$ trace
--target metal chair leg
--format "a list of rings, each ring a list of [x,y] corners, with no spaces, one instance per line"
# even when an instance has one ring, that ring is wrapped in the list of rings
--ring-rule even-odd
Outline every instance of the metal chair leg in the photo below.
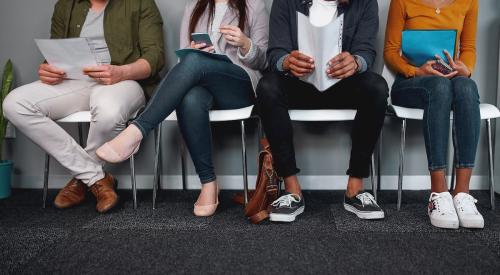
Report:
[[[83,131],[83,123],[81,122],[76,123],[78,124],[78,137],[80,146],[84,147]]]
[[[380,190],[381,190],[381,162],[382,164],[381,157],[383,148],[382,144],[383,138],[383,130],[382,130],[380,135],[378,143],[377,157],[377,173],[376,171],[377,179],[377,189]]]
[[[187,169],[186,150],[186,145],[183,139],[181,138],[180,144],[181,144],[180,150],[181,158],[181,169],[182,183],[182,187],[184,191],[187,191],[188,187],[187,186]]]
[[[401,142],[399,166],[398,185],[398,193],[397,208],[398,212],[401,208],[402,194],[402,189],[404,173],[404,156],[406,137],[407,120],[403,118],[401,126]]]
[[[46,206],[46,202],[48,193],[48,184],[49,174],[50,160],[50,156],[49,154],[45,154],[45,162],[44,173],[43,192],[43,204],[42,206],[45,210]]]
[[[451,174],[450,187],[449,191],[450,193],[454,190],[455,186],[456,171],[455,164],[456,159],[454,154],[453,161],[453,162],[451,166]]]
[[[248,183],[247,164],[246,143],[245,122],[244,120],[241,120],[241,132],[242,152],[242,157],[243,173],[244,193],[244,198],[245,206],[248,202]]]
[[[486,123],[487,128],[488,148],[488,153],[489,175],[490,195],[490,199],[491,209],[495,211],[495,191],[494,172],[493,151],[492,131],[491,128],[491,120],[487,118]]]
[[[153,192],[153,209],[156,209],[156,203],[159,179],[160,175],[159,174],[159,166],[161,150],[161,129],[162,124],[160,124],[155,130],[155,154],[154,171]]]
[[[134,209],[137,209],[137,189],[136,182],[135,163],[135,156],[133,155],[131,155],[129,162],[130,162],[131,178],[132,187],[133,201],[133,205]]]
[[[372,188],[372,192],[375,199],[377,202],[378,196],[377,187],[377,183],[375,180],[375,157],[372,153],[370,169],[370,173]]]

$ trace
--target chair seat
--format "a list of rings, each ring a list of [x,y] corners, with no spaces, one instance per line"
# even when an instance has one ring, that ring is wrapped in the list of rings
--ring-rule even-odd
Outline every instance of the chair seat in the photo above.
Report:
[[[82,112],[77,112],[70,115],[61,119],[57,120],[57,122],[62,123],[71,123],[86,122],[90,122],[91,120],[91,116],[90,111],[80,111]]]
[[[222,110],[213,110],[209,112],[211,122],[234,121],[242,120],[247,119],[251,117],[252,111],[254,106],[249,106],[247,107],[238,109]],[[168,121],[177,121],[177,117],[176,112],[174,112],[168,116],[165,120]]]
[[[424,113],[423,109],[409,108],[393,105],[390,106],[398,118],[418,120],[423,120],[423,113]],[[492,119],[500,117],[500,113],[499,109],[495,106],[490,104],[480,104],[480,109],[481,119],[485,120],[486,119]],[[453,111],[450,114],[450,119],[453,119]]]
[[[355,118],[357,111],[350,109],[343,110],[335,109],[320,109],[316,110],[290,110],[289,114],[292,121],[351,121]]]

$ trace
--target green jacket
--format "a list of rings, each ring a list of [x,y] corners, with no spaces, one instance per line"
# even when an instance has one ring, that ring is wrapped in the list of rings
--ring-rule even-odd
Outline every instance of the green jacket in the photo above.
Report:
[[[142,58],[148,61],[151,67],[151,76],[147,79],[139,81],[147,96],[151,96],[155,87],[160,80],[159,73],[163,67],[165,62],[164,51],[163,28],[163,21],[157,6],[154,0],[110,0],[105,10],[104,25],[105,38],[111,55],[111,64],[116,65],[123,65],[132,63]],[[90,7],[90,0],[58,0],[55,7],[52,19],[51,32],[51,38],[55,39],[60,38],[70,38],[79,37]]]

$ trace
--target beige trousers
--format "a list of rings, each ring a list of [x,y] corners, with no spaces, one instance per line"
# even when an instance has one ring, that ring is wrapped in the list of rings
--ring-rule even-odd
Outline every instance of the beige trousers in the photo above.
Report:
[[[55,86],[44,84],[39,81],[20,87],[12,91],[4,101],[3,106],[4,114],[13,125],[70,171],[73,176],[89,186],[104,177],[103,164],[95,153],[98,147],[124,130],[129,119],[137,114],[140,108],[145,105],[145,98],[141,87],[136,81],[125,81],[112,85],[102,85],[90,80],[66,80]],[[91,110],[91,119],[86,148],[82,148],[73,138],[58,125],[55,121],[76,112]]]

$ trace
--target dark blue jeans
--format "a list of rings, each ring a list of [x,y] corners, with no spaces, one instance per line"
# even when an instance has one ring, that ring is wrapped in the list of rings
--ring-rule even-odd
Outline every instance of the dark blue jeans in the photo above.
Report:
[[[474,167],[480,129],[480,115],[478,90],[474,81],[465,77],[456,77],[450,80],[443,77],[435,76],[418,77],[407,79],[399,75],[395,82],[391,93],[392,103],[403,107],[424,109],[423,130],[428,161],[428,166],[430,171],[445,169],[447,165],[447,155],[450,125],[450,111],[454,112],[453,126],[453,142],[455,150],[455,168],[470,168]]]
[[[178,122],[198,174],[202,183],[207,183],[216,180],[212,160],[212,145],[209,113],[210,109],[233,109],[246,107],[254,104],[255,98],[250,78],[246,72],[239,66],[226,62],[217,60],[201,54],[194,53],[187,56],[176,65],[162,81],[142,114],[133,122],[145,136],[175,110],[177,110]]]

